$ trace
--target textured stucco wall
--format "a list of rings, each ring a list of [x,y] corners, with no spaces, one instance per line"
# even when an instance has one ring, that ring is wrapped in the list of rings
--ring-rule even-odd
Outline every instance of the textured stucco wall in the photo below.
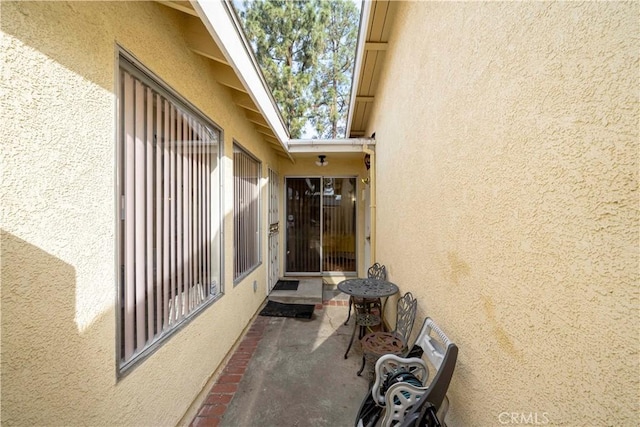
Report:
[[[637,2],[560,3],[536,2],[401,2],[398,9],[369,133],[376,132],[378,195],[378,260],[388,265],[390,279],[419,298],[419,316],[431,315],[460,346],[460,357],[449,394],[452,402],[449,426],[482,426],[520,423],[570,425],[637,425],[639,415],[638,220],[639,6]]]
[[[268,164],[277,169],[279,159],[259,142],[259,136],[232,102],[228,91],[213,80],[207,60],[188,52],[180,29],[181,13],[152,2],[42,2],[1,2],[2,74],[0,103],[2,114],[2,425],[176,425],[264,299],[265,263],[237,286],[232,285],[233,224],[229,211],[232,206],[232,141],[234,137],[263,162],[265,177]],[[115,259],[115,198],[116,108],[115,87],[117,43],[123,47],[220,126],[225,134],[226,222],[225,295],[174,336],[123,379],[116,381]],[[253,293],[252,280],[258,280],[258,292]]]

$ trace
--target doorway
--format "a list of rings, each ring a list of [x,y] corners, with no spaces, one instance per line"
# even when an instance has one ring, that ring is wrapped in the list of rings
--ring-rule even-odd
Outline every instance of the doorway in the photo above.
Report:
[[[315,275],[334,272],[351,273],[356,271],[356,177],[290,177],[285,180],[286,214],[286,274]]]
[[[269,261],[268,268],[268,292],[271,292],[279,277],[279,257],[278,259],[279,248],[279,177],[277,173],[270,169],[268,171],[269,178],[268,195],[269,200],[268,207],[269,228],[268,241],[268,257]]]

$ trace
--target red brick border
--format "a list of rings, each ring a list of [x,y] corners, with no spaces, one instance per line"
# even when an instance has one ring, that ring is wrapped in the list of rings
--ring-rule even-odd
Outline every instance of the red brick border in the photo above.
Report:
[[[323,305],[330,306],[347,306],[349,305],[349,301],[347,300],[324,300],[323,303]],[[318,308],[318,306],[315,307]],[[320,309],[322,308],[321,306]]]
[[[217,427],[237,390],[244,373],[253,354],[264,334],[268,320],[267,318],[258,316],[253,323],[234,353],[229,360],[220,376],[212,387],[197,414],[192,421],[190,426],[195,427]]]

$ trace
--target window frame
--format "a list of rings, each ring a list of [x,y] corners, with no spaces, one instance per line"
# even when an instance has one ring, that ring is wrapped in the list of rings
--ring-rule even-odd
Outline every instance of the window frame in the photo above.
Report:
[[[224,295],[225,287],[224,276],[224,132],[222,128],[129,53],[121,47],[117,46],[115,58],[115,101],[116,117],[115,130],[116,134],[115,167],[115,262],[115,280],[116,284],[115,305],[116,341],[115,350],[116,380],[121,379],[149,357],[173,336]],[[126,289],[123,267],[124,263],[124,219],[123,186],[125,137],[122,91],[123,81],[121,77],[123,70],[150,88],[172,106],[181,110],[203,127],[217,136],[216,174],[212,181],[211,190],[215,199],[211,199],[209,219],[212,234],[218,232],[218,238],[213,238],[210,262],[215,263],[210,277],[218,283],[217,293],[211,293],[185,315],[168,327],[159,332],[140,350],[136,350],[129,359],[124,360],[123,341],[124,320],[122,313],[124,302],[122,296]],[[154,247],[152,253],[155,259],[157,251]],[[217,250],[217,256],[212,252]]]
[[[257,157],[234,139],[233,142],[233,154],[232,158],[233,170],[233,210],[234,216],[233,220],[234,228],[233,276],[233,282],[234,286],[238,285],[240,282],[255,270],[262,264],[262,222],[263,218],[262,207],[262,182],[263,164]],[[256,195],[257,205],[253,210],[256,215],[255,222],[256,232],[255,263],[247,267],[236,275],[238,269],[236,263],[240,246],[237,242],[237,234],[238,230],[236,216],[237,205],[238,199],[236,182],[237,176],[236,160],[235,158],[236,150],[250,159],[255,162],[257,169]]]

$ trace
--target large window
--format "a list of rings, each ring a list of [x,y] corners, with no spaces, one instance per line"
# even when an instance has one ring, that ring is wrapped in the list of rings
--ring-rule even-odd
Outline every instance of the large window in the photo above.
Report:
[[[234,280],[242,278],[257,266],[260,261],[260,241],[259,236],[260,212],[260,186],[261,165],[257,160],[235,143],[234,145],[233,165],[234,169]]]
[[[119,244],[118,256],[120,269],[118,320],[119,324],[118,365],[120,373],[149,353],[176,328],[191,318],[220,294],[220,240],[220,173],[219,162],[220,130],[201,114],[139,67],[120,57],[118,174]]]

